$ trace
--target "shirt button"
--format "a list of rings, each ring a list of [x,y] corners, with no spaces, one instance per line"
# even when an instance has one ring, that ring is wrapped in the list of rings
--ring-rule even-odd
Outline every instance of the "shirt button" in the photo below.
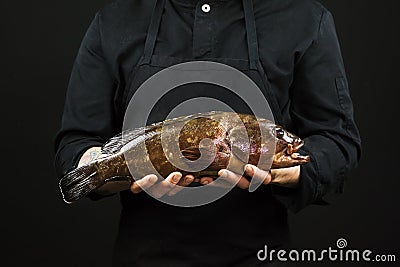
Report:
[[[203,4],[202,7],[202,11],[206,13],[210,12],[211,7],[210,6],[209,4]]]

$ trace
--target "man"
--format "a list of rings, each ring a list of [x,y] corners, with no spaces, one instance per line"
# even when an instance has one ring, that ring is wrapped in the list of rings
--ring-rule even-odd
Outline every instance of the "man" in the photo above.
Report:
[[[119,231],[114,253],[114,266],[253,266],[260,263],[255,254],[267,244],[272,250],[288,246],[290,238],[287,217],[288,209],[296,212],[313,203],[324,204],[322,197],[328,192],[341,192],[347,172],[356,166],[360,156],[360,138],[353,117],[353,111],[339,46],[331,14],[317,2],[305,0],[199,0],[160,0],[156,1],[126,0],[113,2],[97,13],[85,36],[76,59],[68,89],[62,125],[56,140],[56,168],[60,176],[73,168],[96,158],[100,146],[109,138],[122,130],[122,120],[130,98],[143,82],[164,68],[187,61],[204,60],[220,62],[241,70],[258,85],[270,105],[276,121],[305,140],[303,152],[311,156],[311,162],[301,166],[274,171],[258,170],[253,166],[246,166],[247,175],[265,178],[264,185],[251,194],[245,189],[250,185],[246,178],[240,178],[236,188],[215,203],[195,208],[180,208],[166,205],[140,191],[144,188],[150,188],[161,195],[171,192],[178,193],[177,184],[184,186],[193,183],[193,177],[174,173],[160,183],[155,183],[155,177],[151,174],[132,184],[131,191],[120,192],[122,211]],[[204,85],[187,85],[185,92],[195,93],[204,89]],[[225,179],[235,181],[237,175],[223,169],[221,173]],[[204,184],[211,183],[212,179],[205,177],[199,181]],[[92,200],[104,197],[99,194],[91,194]],[[170,100],[170,106],[177,104]]]

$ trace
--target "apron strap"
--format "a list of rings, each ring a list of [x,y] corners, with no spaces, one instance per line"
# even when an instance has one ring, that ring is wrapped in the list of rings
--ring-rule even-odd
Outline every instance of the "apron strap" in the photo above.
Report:
[[[248,47],[248,51],[250,64],[250,69],[253,70],[257,70],[257,67],[256,62],[259,61],[259,52],[257,34],[255,20],[252,0],[243,0],[244,18],[245,16],[246,31]]]
[[[276,122],[284,126],[284,119],[279,107],[279,105],[269,85],[266,74],[260,62],[258,42],[255,19],[252,0],[243,0],[243,5],[246,27],[247,40],[248,44],[248,49],[250,65],[250,70],[255,70],[259,72],[264,83],[267,87],[266,90],[267,98],[274,116]]]
[[[142,64],[149,64],[154,51],[156,41],[164,8],[165,4],[165,0],[157,0],[154,8],[153,11],[148,32],[146,39]]]
[[[248,46],[248,50],[250,65],[250,70],[257,70],[257,63],[256,63],[259,59],[259,54],[258,41],[255,20],[252,0],[242,0],[243,4],[244,14],[245,19],[247,40]],[[155,6],[153,10],[152,16],[146,39],[142,64],[149,64],[154,51],[156,41],[158,34],[162,16],[165,4],[165,0],[157,0]]]

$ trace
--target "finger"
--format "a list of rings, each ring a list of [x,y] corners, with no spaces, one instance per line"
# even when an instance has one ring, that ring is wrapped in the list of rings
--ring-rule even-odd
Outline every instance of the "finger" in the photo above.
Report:
[[[238,186],[240,188],[244,189],[248,188],[248,187],[250,183],[243,177],[242,176],[232,172],[228,170],[223,169],[218,173],[220,177],[209,184],[211,186],[225,188],[230,188],[234,185]]]
[[[224,178],[224,173],[220,171],[218,174],[220,176],[216,179],[214,179],[210,177],[203,177],[201,182],[203,185],[207,185],[213,187],[224,188],[229,189],[227,188],[232,188],[236,183],[238,181],[232,181],[234,177],[233,176],[225,177]],[[239,180],[240,178],[236,179]]]
[[[248,164],[245,166],[245,170],[246,174],[252,177],[252,179],[256,179],[264,182],[262,183],[264,184],[268,184],[270,183],[272,179],[271,172],[260,169],[254,165]]]
[[[206,185],[211,183],[216,179],[214,179],[210,177],[201,177],[199,181],[202,185]]]
[[[299,183],[300,175],[301,170],[299,165],[293,167],[283,168],[271,170],[272,181],[271,183],[282,185],[288,187],[297,187],[298,183]]]
[[[180,179],[180,181],[176,184],[180,186],[184,186],[188,185],[187,183],[189,182],[187,181],[188,179],[192,181],[189,184],[194,181],[194,176],[190,174],[189,174],[185,176]],[[190,179],[193,178],[192,180]]]
[[[173,188],[177,185],[182,177],[182,174],[178,172],[173,172],[163,181],[151,187],[150,190],[151,194],[156,198],[160,198],[163,196]]]
[[[246,189],[249,187],[250,182],[246,179],[240,175],[228,170],[226,170],[224,169],[220,171],[219,174],[223,180],[224,180],[231,184],[236,184],[239,188]]]
[[[191,175],[187,175],[182,179],[180,179],[180,182],[172,189],[167,193],[169,194],[167,195],[172,196],[176,194],[182,190],[183,190],[184,187],[189,185],[194,181],[194,177]]]
[[[236,186],[242,189],[246,189],[249,187],[250,183],[248,180],[241,175],[235,173],[228,170],[223,170],[219,173],[223,179],[227,179],[227,181],[233,184],[237,182]]]
[[[156,175],[150,174],[152,175],[148,175],[137,181],[136,181],[131,185],[130,190],[134,193],[136,194],[151,187],[152,186],[156,183],[158,179]]]

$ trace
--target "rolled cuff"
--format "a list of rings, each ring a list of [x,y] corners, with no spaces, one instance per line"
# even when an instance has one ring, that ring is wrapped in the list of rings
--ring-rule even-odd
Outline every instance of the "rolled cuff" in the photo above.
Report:
[[[291,188],[274,185],[271,185],[273,195],[277,199],[288,209],[292,211],[293,213],[297,213],[303,209],[307,206],[311,204],[324,205],[328,205],[329,203],[322,199],[321,192],[321,185],[315,180],[319,175],[318,164],[314,156],[308,151],[302,148],[299,152],[302,154],[306,154],[310,155],[310,162],[300,166],[300,177],[298,185],[296,188]]]

